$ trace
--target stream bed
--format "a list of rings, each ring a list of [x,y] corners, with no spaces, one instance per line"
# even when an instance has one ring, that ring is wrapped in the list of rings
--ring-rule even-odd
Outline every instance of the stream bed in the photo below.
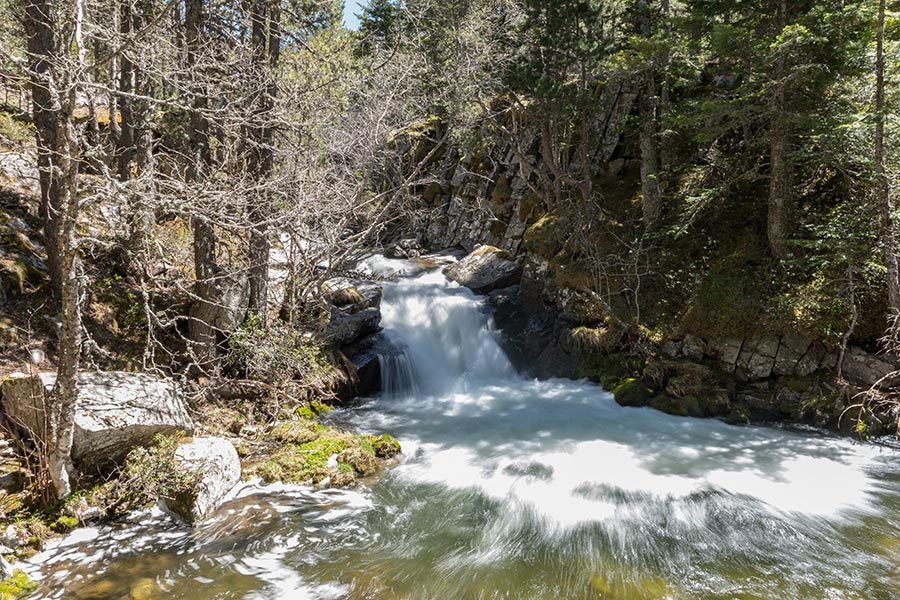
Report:
[[[503,353],[479,299],[432,270],[387,283],[382,307],[384,332],[405,353],[383,359],[386,392],[355,407],[334,411],[329,418],[360,430],[392,432],[402,443],[403,459],[367,487],[345,490],[248,485],[211,520],[191,530],[157,511],[135,515],[128,523],[85,529],[54,543],[33,560],[32,574],[43,579],[34,598],[97,599],[432,599],[436,600],[597,598],[623,600],[849,599],[888,600],[900,597],[900,464],[894,451],[817,434],[758,427],[735,427],[718,421],[674,417],[646,408],[622,408],[599,385],[565,380],[535,381],[518,376]],[[406,262],[381,260],[376,267],[402,271]]]

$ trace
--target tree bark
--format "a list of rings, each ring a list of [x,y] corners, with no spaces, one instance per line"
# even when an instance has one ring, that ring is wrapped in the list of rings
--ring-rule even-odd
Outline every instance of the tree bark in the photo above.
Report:
[[[192,108],[189,119],[187,157],[188,155],[187,177],[189,181],[200,183],[206,174],[210,163],[209,124],[205,114],[208,104],[202,74],[198,73],[206,26],[204,0],[186,0],[184,4],[185,56],[186,71],[195,79],[189,82],[192,98]],[[191,219],[193,239],[195,278],[194,291],[199,308],[214,301],[214,288],[219,271],[216,259],[217,253],[217,239],[213,225],[202,212],[202,207],[195,207]],[[206,368],[213,364],[217,356],[217,332],[212,324],[192,316],[189,326],[189,337],[196,346],[196,355],[201,367]],[[204,310],[192,310],[192,314],[206,314]]]
[[[149,239],[155,219],[153,208],[153,181],[152,116],[150,102],[145,99],[153,95],[152,82],[143,69],[132,60],[131,53],[138,51],[132,42],[122,54],[119,86],[122,123],[117,143],[117,170],[120,181],[125,182],[137,179],[138,183],[129,187],[130,217],[130,245],[132,253],[132,263],[139,272],[146,268]],[[125,40],[133,37],[152,17],[152,2],[145,0],[121,0],[120,31]]]
[[[58,232],[59,196],[58,181],[52,174],[56,158],[55,151],[57,144],[57,124],[59,108],[53,69],[53,60],[57,53],[57,46],[53,25],[54,0],[28,0],[25,9],[25,24],[29,65],[33,120],[35,125],[41,195],[40,213],[43,224],[44,241],[47,251],[49,273],[55,295],[59,299],[62,287],[62,278],[59,261]]]
[[[641,176],[643,220],[645,229],[651,230],[658,224],[661,207],[661,196],[659,184],[659,143],[658,98],[653,64],[649,64],[644,69],[639,112],[640,123],[639,130],[641,157]],[[647,0],[638,0],[641,37],[648,39],[652,37],[651,19]]]
[[[48,408],[47,466],[56,496],[61,501],[71,493],[71,479],[74,472],[71,459],[78,394],[78,373],[81,351],[81,326],[77,228],[78,224],[79,204],[77,184],[81,145],[74,118],[82,78],[86,77],[83,31],[84,9],[83,0],[61,3],[58,11],[46,4],[43,16],[49,20],[48,26],[51,33],[57,24],[52,21],[56,16],[61,20],[59,47],[74,53],[74,67],[70,58],[62,56],[55,49],[45,54],[48,64],[50,99],[55,109],[55,146],[40,149],[53,155],[53,168],[49,176],[50,184],[57,194],[56,231],[56,249],[60,280],[60,304],[62,319],[59,347],[57,379]]]
[[[767,234],[770,250],[776,258],[783,258],[786,253],[786,241],[789,225],[789,214],[792,207],[792,169],[788,156],[790,145],[790,126],[787,116],[785,81],[786,75],[786,60],[781,52],[776,60],[774,90],[770,104],[770,173],[767,224]],[[778,7],[777,28],[779,34],[787,25],[787,0],[781,0]]]
[[[248,170],[257,190],[253,203],[248,212],[251,224],[249,260],[249,291],[248,316],[253,316],[263,328],[267,323],[267,301],[268,267],[270,251],[267,220],[268,219],[266,182],[271,176],[274,166],[274,140],[275,132],[273,111],[277,90],[273,71],[277,67],[280,51],[280,14],[276,3],[271,0],[254,0],[251,9],[251,44],[253,48],[254,73],[263,84],[251,129],[248,162]]]
[[[119,60],[120,65],[118,86],[119,96],[117,101],[121,117],[120,130],[116,146],[117,164],[117,173],[120,181],[129,181],[131,174],[131,164],[134,147],[135,119],[133,107],[134,79],[134,65],[130,57],[131,50],[126,48]],[[120,33],[125,40],[132,36],[134,26],[134,13],[132,0],[122,0],[120,4]]]
[[[878,206],[881,217],[881,233],[883,254],[886,268],[886,284],[888,295],[888,317],[892,329],[896,327],[895,320],[900,311],[900,266],[898,262],[888,179],[885,168],[885,121],[886,117],[885,96],[885,64],[884,49],[886,0],[879,0],[877,23],[876,58],[875,146],[874,150],[876,183],[875,187]]]

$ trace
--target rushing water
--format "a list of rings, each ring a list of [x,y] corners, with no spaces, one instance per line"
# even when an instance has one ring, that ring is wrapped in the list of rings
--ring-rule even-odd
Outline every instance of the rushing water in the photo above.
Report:
[[[190,530],[153,511],[122,525],[80,531],[36,559],[45,578],[37,598],[301,599],[306,598],[403,599],[559,598],[652,599],[892,599],[900,597],[900,468],[895,453],[846,441],[767,428],[729,426],[717,421],[671,417],[653,410],[618,407],[603,389],[585,382],[527,380],[517,376],[498,345],[478,299],[432,270],[386,286],[383,307],[385,332],[404,352],[383,360],[387,393],[332,417],[360,429],[393,432],[402,442],[405,458],[365,489],[325,490],[248,486],[212,520]],[[381,261],[378,266],[402,270],[408,263]]]

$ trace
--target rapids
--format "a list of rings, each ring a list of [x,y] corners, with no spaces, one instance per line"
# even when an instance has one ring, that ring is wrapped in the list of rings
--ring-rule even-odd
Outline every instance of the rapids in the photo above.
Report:
[[[409,275],[386,285],[382,309],[385,333],[404,353],[382,359],[385,392],[353,408],[335,411],[330,418],[360,430],[388,431],[400,439],[405,458],[369,486],[351,491],[248,485],[214,519],[192,530],[155,511],[135,516],[129,523],[79,531],[33,559],[33,575],[44,578],[36,598],[359,599],[603,598],[608,599],[831,599],[890,600],[900,593],[900,469],[895,452],[822,435],[758,427],[734,427],[717,421],[672,417],[648,408],[621,408],[597,385],[566,380],[532,381],[517,375],[504,354],[479,299],[433,270],[415,274],[406,262],[377,259],[369,267]]]

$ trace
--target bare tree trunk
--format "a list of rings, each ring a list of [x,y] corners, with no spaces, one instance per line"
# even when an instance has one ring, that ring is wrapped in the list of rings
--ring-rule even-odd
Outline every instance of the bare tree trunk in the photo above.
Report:
[[[667,119],[669,118],[669,110],[671,103],[670,93],[671,85],[669,73],[669,67],[671,60],[671,52],[667,46],[662,56],[661,70],[660,98],[657,117],[660,128],[667,133],[669,131]],[[667,168],[671,167],[673,154],[672,141],[669,136],[664,133],[659,135],[660,161],[662,168]],[[670,5],[670,0],[662,0],[662,12],[665,30],[669,33]]]
[[[267,222],[268,217],[266,181],[270,178],[274,165],[274,141],[275,131],[272,114],[277,90],[273,71],[277,67],[280,51],[280,16],[277,3],[271,0],[254,0],[251,11],[251,43],[254,53],[254,72],[264,83],[264,88],[260,96],[252,129],[249,161],[249,171],[259,192],[249,212],[251,223],[248,315],[253,315],[262,327],[266,327],[267,315],[268,267],[270,251]]]
[[[886,285],[888,293],[888,315],[890,323],[896,323],[896,317],[900,311],[900,268],[895,250],[896,244],[888,179],[885,168],[884,130],[886,117],[885,106],[885,66],[884,47],[885,25],[885,0],[879,0],[876,52],[876,94],[875,147],[876,191],[878,205],[881,216],[881,232],[883,252],[886,269]]]
[[[82,0],[73,0],[62,5],[58,16],[64,24],[60,36],[60,48],[72,49],[75,54],[75,64],[56,53],[50,56],[52,80],[57,84],[54,102],[58,108],[56,122],[56,145],[52,150],[55,161],[52,177],[58,194],[57,237],[58,263],[60,270],[60,303],[62,318],[57,377],[49,408],[49,420],[47,465],[57,498],[63,501],[71,492],[71,477],[74,472],[71,462],[71,455],[78,395],[78,373],[81,351],[81,323],[78,272],[78,247],[77,232],[79,208],[77,181],[81,145],[74,120],[79,88],[78,83],[85,76],[85,48],[83,36],[84,7]],[[55,12],[47,12],[46,16],[52,19]]]
[[[660,215],[661,196],[659,185],[659,143],[658,100],[654,69],[654,65],[650,64],[645,68],[639,108],[640,125],[639,129],[641,156],[641,175],[643,220],[646,230],[653,229],[658,223]],[[649,39],[652,35],[648,0],[638,0],[638,7],[640,14],[640,32],[643,37]]]
[[[791,167],[788,157],[790,142],[790,128],[786,113],[787,109],[785,87],[786,68],[785,59],[782,54],[776,61],[775,76],[775,87],[770,106],[770,178],[767,221],[767,233],[770,250],[775,257],[782,258],[786,252],[786,240],[789,224],[789,215],[792,205],[792,180]],[[778,32],[782,32],[787,25],[787,0],[781,0],[778,11]]]
[[[150,102],[144,98],[152,96],[152,83],[147,75],[131,58],[131,52],[137,52],[135,44],[129,44],[129,48],[122,55],[119,87],[122,121],[117,146],[119,180],[125,182],[138,178],[138,183],[129,188],[130,214],[130,243],[132,254],[132,263],[139,272],[146,268],[148,244],[154,221],[152,172],[153,168],[152,137],[152,116]],[[146,0],[122,0],[120,33],[128,41],[152,18],[152,3]]]
[[[195,293],[199,310],[193,310],[189,328],[189,337],[197,346],[198,359],[202,366],[209,366],[217,356],[217,333],[213,324],[192,315],[206,313],[203,307],[215,301],[213,292],[219,269],[216,261],[217,251],[217,240],[213,224],[203,215],[198,212],[190,216],[193,235],[195,278]],[[203,82],[195,80],[189,83],[192,96],[192,109],[189,120],[188,181],[200,182],[205,175],[210,162],[209,123],[204,113],[207,107],[206,91]],[[184,19],[186,58],[187,71],[191,76],[200,79],[201,75],[195,72],[201,59],[206,23],[204,0],[186,0]]]
[[[53,26],[54,0],[28,0],[25,9],[25,24],[27,40],[33,119],[35,125],[41,195],[40,211],[43,224],[44,239],[47,251],[49,273],[55,295],[60,298],[62,283],[59,261],[58,234],[59,195],[58,182],[53,175],[53,168],[56,160],[55,149],[57,145],[57,122],[59,109],[56,86],[53,76],[53,60],[57,53],[57,46]]]
[[[118,102],[121,118],[120,130],[116,146],[117,164],[117,173],[120,181],[129,181],[131,174],[131,164],[134,145],[135,120],[133,107],[134,97],[134,66],[130,57],[130,48],[121,54],[120,63],[118,88],[119,92]],[[129,39],[133,33],[134,21],[134,14],[132,0],[122,0],[120,4],[120,33],[125,40]]]

